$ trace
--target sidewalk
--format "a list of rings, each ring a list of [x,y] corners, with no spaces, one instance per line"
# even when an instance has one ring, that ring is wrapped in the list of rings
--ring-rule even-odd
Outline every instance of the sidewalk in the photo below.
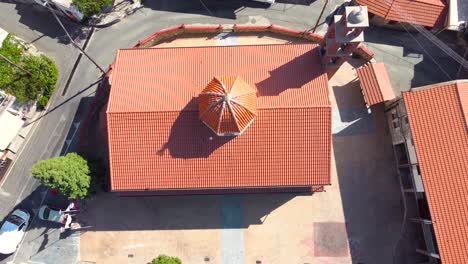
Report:
[[[15,162],[16,153],[18,153],[21,147],[26,140],[27,136],[34,126],[34,121],[39,119],[40,115],[44,113],[44,111],[38,111],[37,107],[35,102],[29,103],[19,103],[13,95],[7,94],[0,90],[1,97],[0,104],[0,115],[3,121],[0,125],[0,130],[2,133],[2,138],[4,142],[0,154],[1,160],[5,160],[5,163],[0,166],[0,187],[3,184],[9,171],[9,167]],[[20,41],[25,53],[35,55],[39,54],[36,48],[31,44],[24,45],[27,42],[16,36],[14,37]],[[0,28],[0,47],[2,46],[4,39],[8,36],[9,32],[6,31]],[[16,135],[13,134],[17,131]]]

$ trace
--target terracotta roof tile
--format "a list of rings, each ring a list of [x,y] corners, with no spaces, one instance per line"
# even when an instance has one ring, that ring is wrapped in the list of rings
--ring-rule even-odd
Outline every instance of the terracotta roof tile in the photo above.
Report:
[[[330,184],[331,134],[331,109],[328,97],[328,80],[321,66],[318,46],[313,44],[285,45],[150,49],[122,50],[118,52],[113,76],[107,115],[111,181],[111,190],[183,189],[289,186],[306,186]],[[214,76],[221,75],[240,76],[258,92],[257,105],[257,116],[252,124],[239,137],[218,137],[198,119],[198,95]]]
[[[419,164],[432,219],[442,264],[468,263],[468,203],[468,138],[467,121],[463,112],[468,106],[467,94],[468,88],[468,81],[459,81],[439,84],[428,87],[417,88],[417,91],[403,93],[404,102],[406,106]]]
[[[242,133],[252,122],[256,115],[257,91],[239,77],[225,76],[212,78],[214,79],[203,89],[199,96],[199,115],[201,120],[218,135],[230,135]]]
[[[395,95],[390,82],[384,63],[373,63],[364,66],[357,69],[357,74],[359,78],[366,103],[370,106],[375,104],[394,99]]]
[[[369,12],[389,20],[404,22],[426,26],[433,27],[442,27],[446,17],[446,4],[441,0],[420,0],[416,1],[410,0],[355,0],[359,5],[363,5],[368,7]]]

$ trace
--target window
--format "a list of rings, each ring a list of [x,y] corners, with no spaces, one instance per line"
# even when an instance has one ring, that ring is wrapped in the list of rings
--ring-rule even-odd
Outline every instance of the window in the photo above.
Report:
[[[416,166],[417,172],[420,176],[421,174],[421,173],[419,165]]]
[[[399,125],[398,121],[393,121],[392,124],[393,122],[393,126],[395,129],[399,127]]]

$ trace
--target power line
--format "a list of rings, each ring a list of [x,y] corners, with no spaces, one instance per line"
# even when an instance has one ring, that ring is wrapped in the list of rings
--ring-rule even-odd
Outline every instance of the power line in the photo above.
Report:
[[[443,69],[443,68],[432,56],[422,45],[406,28],[401,22],[400,24],[405,30],[416,42],[421,48],[431,59],[439,68],[448,78],[450,80],[454,79]]]
[[[0,58],[1,57],[7,62],[17,68],[26,73],[30,76],[32,76],[32,73],[23,68],[15,63],[11,61],[5,56],[2,54],[0,54]]]
[[[417,25],[413,22],[407,22],[415,29],[430,41],[447,55],[458,63],[464,68],[468,70],[468,61],[466,60],[452,49],[435,36],[429,31],[422,26]],[[408,21],[416,21],[416,19],[397,4],[395,4],[396,0],[384,0],[389,7],[387,13],[384,17],[384,19],[388,19],[388,16],[391,10],[392,9],[396,10],[400,17],[404,18]],[[404,29],[408,32],[408,31],[405,27]],[[399,23],[404,27],[401,22]],[[421,12],[425,12],[422,9]]]
[[[75,42],[69,34],[68,32],[62,23],[53,10],[50,6],[49,2],[45,2],[44,5],[45,6],[46,6],[55,18],[56,19],[58,23],[66,34],[73,46],[74,46],[81,51],[80,52],[88,58],[103,74],[106,74],[106,71],[98,64],[78,45]]]

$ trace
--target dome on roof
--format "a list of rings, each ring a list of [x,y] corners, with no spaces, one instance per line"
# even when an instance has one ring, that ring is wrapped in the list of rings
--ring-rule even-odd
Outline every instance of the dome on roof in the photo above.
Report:
[[[220,76],[213,79],[204,89],[199,96],[199,117],[209,128],[219,136],[233,136],[240,135],[252,122],[256,115],[256,107],[257,103],[256,90],[238,76]]]
[[[359,24],[365,21],[366,19],[366,17],[364,9],[361,7],[358,8],[360,9],[353,9],[349,14],[347,18],[347,21],[354,24]]]

